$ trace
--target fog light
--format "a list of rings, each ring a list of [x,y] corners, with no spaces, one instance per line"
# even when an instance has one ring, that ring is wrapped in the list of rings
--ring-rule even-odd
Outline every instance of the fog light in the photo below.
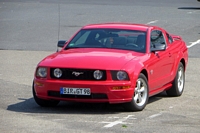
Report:
[[[95,70],[97,71],[94,71],[93,75],[95,79],[100,80],[103,76],[103,72],[99,70]]]
[[[62,72],[61,69],[57,68],[54,70],[54,75],[56,78],[60,78],[62,76]]]

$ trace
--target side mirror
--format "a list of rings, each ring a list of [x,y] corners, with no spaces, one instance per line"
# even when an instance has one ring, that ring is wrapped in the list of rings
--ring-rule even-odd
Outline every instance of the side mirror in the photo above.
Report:
[[[67,41],[65,40],[59,40],[57,44],[57,53],[59,51],[63,48]]]
[[[166,49],[166,45],[164,44],[154,44],[152,48],[151,46],[151,51],[153,52],[160,51],[164,51]]]

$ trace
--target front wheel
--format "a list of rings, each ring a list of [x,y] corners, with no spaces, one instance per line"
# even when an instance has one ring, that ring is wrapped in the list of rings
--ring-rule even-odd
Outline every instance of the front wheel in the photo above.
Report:
[[[128,103],[125,103],[125,109],[129,111],[142,111],[145,107],[148,101],[149,96],[149,92],[148,83],[146,78],[144,74],[141,73],[138,78],[136,82],[136,85],[133,96],[132,101]]]
[[[32,86],[32,91],[35,102],[39,105],[43,107],[52,107],[57,106],[60,101],[54,100],[46,100],[38,98],[36,95],[34,87],[34,82]]]
[[[184,67],[182,63],[180,63],[177,71],[176,76],[173,82],[172,88],[171,88],[168,90],[166,92],[168,96],[181,96],[183,92],[184,88],[185,80],[185,74]]]

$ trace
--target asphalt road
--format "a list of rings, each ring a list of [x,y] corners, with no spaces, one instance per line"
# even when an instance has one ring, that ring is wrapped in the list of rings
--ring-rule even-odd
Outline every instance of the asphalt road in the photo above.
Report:
[[[135,0],[74,0],[0,0],[0,95],[0,133],[12,133],[59,132],[72,133],[83,132],[87,133],[91,132],[113,132],[156,133],[175,132],[186,133],[191,132],[196,133],[200,133],[200,96],[199,85],[200,45],[200,3],[195,0],[145,0],[141,1]],[[56,51],[56,44],[58,40],[63,39],[67,40],[81,27],[87,24],[102,22],[127,22],[148,24],[155,25],[162,27],[170,33],[176,34],[182,36],[189,48],[189,63],[186,73],[186,81],[184,93],[181,97],[175,98],[167,97],[165,92],[151,98],[145,109],[141,112],[126,112],[121,105],[91,104],[61,102],[58,107],[52,108],[40,108],[34,101],[32,97],[31,88],[34,70],[38,62],[47,55]]]
[[[189,46],[191,42],[198,41],[200,34],[200,27],[199,25],[200,19],[199,15],[200,5],[196,0],[158,0],[143,0],[142,2],[137,0],[103,0],[99,1],[95,0],[55,0],[0,0],[0,49],[4,49],[38,51],[55,51],[57,41],[61,39],[67,40],[81,27],[87,24],[93,23],[110,22],[122,22],[141,23],[146,24],[152,22],[151,24],[163,27],[170,33],[181,35]],[[196,48],[193,53],[199,53]],[[191,54],[191,56],[196,56],[196,54]],[[8,2],[10,1],[16,1],[14,2]]]

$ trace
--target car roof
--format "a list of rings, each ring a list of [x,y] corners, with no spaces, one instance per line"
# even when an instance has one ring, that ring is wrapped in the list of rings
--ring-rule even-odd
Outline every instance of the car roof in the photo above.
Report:
[[[90,24],[83,27],[81,28],[84,29],[119,29],[134,30],[147,31],[148,28],[152,28],[156,26],[154,26],[141,24],[125,23],[101,23],[97,24]]]

